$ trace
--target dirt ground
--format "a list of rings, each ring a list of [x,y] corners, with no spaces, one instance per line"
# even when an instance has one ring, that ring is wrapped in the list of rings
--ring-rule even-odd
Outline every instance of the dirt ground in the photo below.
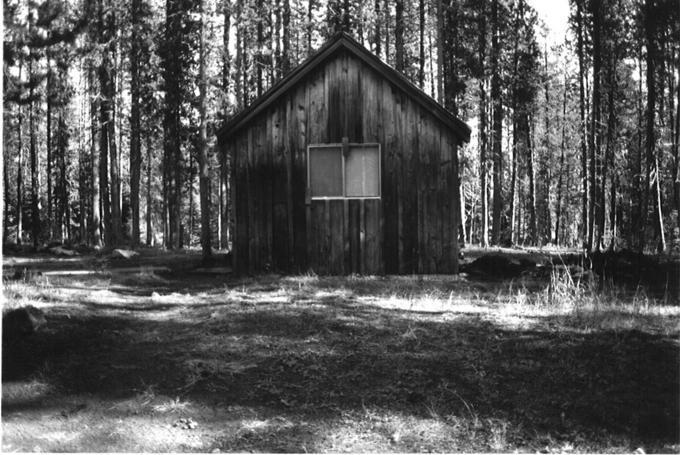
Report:
[[[201,269],[198,254],[147,252],[128,260],[93,254],[63,258],[46,255],[4,256],[3,291],[6,308],[34,305],[45,313],[47,323],[32,335],[2,343],[2,451],[231,452],[629,452],[636,451],[678,453],[680,446],[680,308],[664,294],[642,288],[608,287],[537,273],[492,280],[472,272],[457,276],[357,277],[279,276],[237,277],[223,267]],[[474,250],[465,257],[469,264],[484,253]],[[544,258],[542,253],[522,253]]]

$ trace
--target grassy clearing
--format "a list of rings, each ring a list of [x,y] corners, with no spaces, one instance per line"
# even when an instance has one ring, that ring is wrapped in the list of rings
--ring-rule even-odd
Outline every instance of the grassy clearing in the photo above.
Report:
[[[240,279],[185,273],[172,274],[103,272],[96,275],[40,278],[3,284],[7,305],[35,305],[46,311],[47,329],[3,352],[2,451],[290,451],[301,452],[468,451],[629,452],[641,447],[650,452],[677,452],[680,448],[679,424],[680,308],[644,294],[576,285],[564,276],[492,283],[463,277],[365,277],[269,276]],[[196,427],[190,428],[179,419],[192,419]]]

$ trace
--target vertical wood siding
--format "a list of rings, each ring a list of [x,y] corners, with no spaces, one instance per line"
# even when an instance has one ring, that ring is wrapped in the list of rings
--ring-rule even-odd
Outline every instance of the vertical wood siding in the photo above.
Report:
[[[457,234],[458,213],[456,136],[433,115],[379,74],[346,51],[339,51],[227,141],[222,151],[232,155],[234,189],[232,193],[235,225],[233,258],[236,271],[255,272],[270,268],[291,272],[311,270],[321,274],[456,273],[458,249]],[[311,144],[340,143],[345,137],[352,143],[381,143],[382,199],[310,200],[307,193],[307,146]]]

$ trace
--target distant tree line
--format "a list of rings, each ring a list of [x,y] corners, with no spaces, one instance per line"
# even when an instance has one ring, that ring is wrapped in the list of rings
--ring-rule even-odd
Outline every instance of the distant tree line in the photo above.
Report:
[[[551,44],[535,11],[523,0],[376,0],[368,3],[345,0],[44,0],[7,0],[4,5],[4,170],[3,241],[38,245],[52,240],[109,247],[127,244],[178,248],[201,245],[207,255],[214,248],[228,248],[230,240],[230,161],[216,150],[215,132],[226,118],[248,105],[336,33],[344,30],[473,127],[473,141],[461,149],[461,241],[484,245],[563,245],[591,250],[618,247],[664,251],[680,238],[680,83],[680,6],[677,0],[571,0],[570,30],[563,43]]]

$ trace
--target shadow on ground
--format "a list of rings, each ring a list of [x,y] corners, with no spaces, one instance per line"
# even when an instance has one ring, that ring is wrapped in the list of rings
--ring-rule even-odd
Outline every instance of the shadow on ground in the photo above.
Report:
[[[39,378],[50,385],[51,394],[61,396],[93,396],[108,400],[132,398],[151,386],[156,393],[189,398],[211,408],[258,407],[291,419],[335,422],[348,415],[379,409],[408,422],[410,418],[426,418],[453,427],[462,425],[482,432],[505,424],[507,448],[538,449],[537,433],[567,440],[578,438],[590,441],[589,449],[606,447],[610,439],[621,436],[655,451],[679,442],[679,339],[630,330],[606,331],[543,330],[534,327],[511,329],[470,314],[446,318],[436,315],[414,315],[413,311],[382,308],[353,299],[307,293],[305,303],[274,298],[250,301],[245,284],[243,298],[226,294],[220,302],[195,304],[160,304],[137,308],[89,301],[79,302],[89,311],[77,311],[65,303],[47,309],[48,328],[29,337],[3,345],[3,385]],[[328,431],[293,424],[276,427],[275,434],[252,431],[221,439],[216,447],[225,450],[303,451],[328,448]],[[5,421],[42,406],[41,398],[3,398],[2,416]],[[389,433],[400,450],[431,450],[407,439],[402,440]],[[464,450],[488,451],[494,435],[487,435]],[[433,450],[456,450],[449,446]]]

